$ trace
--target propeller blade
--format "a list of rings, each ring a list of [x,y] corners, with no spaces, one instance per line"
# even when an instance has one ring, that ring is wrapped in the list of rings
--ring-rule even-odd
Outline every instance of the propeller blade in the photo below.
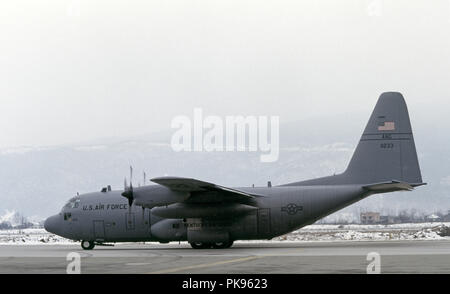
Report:
[[[131,165],[130,168],[130,188],[132,191],[132,185],[133,173],[133,169]]]
[[[133,203],[134,199],[132,183],[132,168],[130,165],[130,185],[128,188],[127,184],[127,180],[125,176],[124,183],[124,191],[121,195],[126,198],[128,199],[129,209],[130,214],[131,212],[131,207]]]

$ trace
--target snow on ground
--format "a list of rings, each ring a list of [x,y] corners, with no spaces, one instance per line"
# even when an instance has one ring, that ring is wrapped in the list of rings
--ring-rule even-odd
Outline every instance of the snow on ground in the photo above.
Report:
[[[39,245],[46,244],[63,245],[76,244],[76,242],[63,238],[47,232],[45,229],[25,229],[21,230],[15,229],[9,230],[0,230],[0,245]]]
[[[438,240],[449,239],[442,236],[442,232],[449,231],[450,223],[407,223],[405,224],[379,225],[311,225],[286,235],[272,239],[278,241],[365,241],[377,241],[400,240]]]
[[[401,240],[450,240],[448,234],[450,230],[450,223],[413,223],[409,224],[377,225],[310,225],[286,235],[275,238],[267,242],[279,242],[300,241],[304,242],[333,241],[378,241]],[[21,230],[15,229],[9,230],[0,230],[0,245],[41,245],[45,244],[54,245],[67,245],[78,244],[76,242],[63,238],[47,232],[43,229],[25,229]],[[447,231],[447,237],[441,236],[443,231]]]
[[[411,230],[427,228],[434,228],[442,226],[450,227],[450,222],[426,222],[424,223],[408,223],[394,224],[384,225],[380,224],[372,225],[366,225],[354,224],[342,225],[320,224],[315,224],[303,227],[301,230],[324,230],[336,229],[359,230],[376,230],[389,229],[387,230],[394,229],[411,229]]]

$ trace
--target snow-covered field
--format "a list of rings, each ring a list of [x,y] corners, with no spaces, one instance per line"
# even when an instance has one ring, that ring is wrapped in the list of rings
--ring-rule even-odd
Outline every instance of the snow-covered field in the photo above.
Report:
[[[310,225],[286,235],[275,238],[269,242],[298,241],[309,241],[313,242],[322,241],[377,241],[400,240],[449,240],[450,227],[450,223],[412,223],[410,224],[380,225]],[[21,230],[14,229],[10,230],[0,230],[0,245],[41,245],[45,244],[52,245],[64,245],[75,244],[77,243],[47,232],[43,229],[27,229]]]
[[[286,235],[272,239],[275,241],[378,241],[401,240],[441,240],[450,239],[448,236],[450,228],[450,223],[409,223],[405,224],[379,225],[310,225]]]
[[[21,230],[15,229],[9,230],[0,230],[0,245],[40,245],[44,244],[55,245],[61,245],[76,244],[76,242],[63,238],[47,232],[45,229],[25,229]]]

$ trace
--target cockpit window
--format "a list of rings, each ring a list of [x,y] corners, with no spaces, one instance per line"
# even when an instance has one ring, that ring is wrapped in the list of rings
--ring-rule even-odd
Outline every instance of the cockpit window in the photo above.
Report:
[[[74,197],[72,198],[71,198],[63,208],[64,209],[69,209],[78,208],[80,203],[80,198],[78,197]]]

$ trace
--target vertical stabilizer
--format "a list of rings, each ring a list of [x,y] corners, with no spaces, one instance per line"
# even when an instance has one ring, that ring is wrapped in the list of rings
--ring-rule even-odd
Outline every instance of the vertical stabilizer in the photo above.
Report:
[[[422,179],[415,146],[408,110],[402,94],[395,92],[388,92],[381,95],[370,118],[354,154],[344,174],[354,183],[372,183],[395,180],[413,184],[417,184],[422,183]]]
[[[350,162],[345,172],[338,175],[287,184],[287,186],[308,185],[330,185],[353,184],[366,184],[392,182],[400,182],[415,186],[423,184],[411,126],[407,107],[402,94],[395,92],[386,92],[381,95],[369,120],[362,136]]]

